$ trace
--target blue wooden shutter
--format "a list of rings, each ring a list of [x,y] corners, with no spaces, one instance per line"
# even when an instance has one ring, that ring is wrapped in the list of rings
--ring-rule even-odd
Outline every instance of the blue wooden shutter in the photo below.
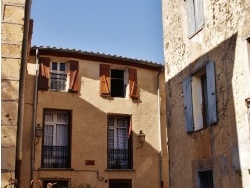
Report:
[[[216,123],[217,123],[217,105],[216,98],[215,81],[215,63],[212,61],[208,61],[210,62],[206,65],[207,83],[207,91],[208,103],[209,125]]]
[[[185,124],[186,132],[193,132],[194,126],[193,113],[192,96],[192,88],[191,81],[192,77],[190,76],[189,76],[183,80],[183,86],[184,102],[184,106]]]
[[[203,0],[194,0],[195,16],[195,26],[196,32],[202,28],[204,24],[204,15],[203,10],[204,12],[203,7]]]
[[[186,0],[187,5],[186,9],[187,7],[187,16],[188,24],[187,22],[188,26],[188,36],[190,37],[195,34],[196,30],[195,29],[195,13],[194,4],[193,0]]]

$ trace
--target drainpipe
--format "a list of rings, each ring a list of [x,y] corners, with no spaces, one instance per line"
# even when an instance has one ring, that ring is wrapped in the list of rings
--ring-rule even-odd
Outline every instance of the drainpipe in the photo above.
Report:
[[[36,50],[36,65],[35,70],[36,68],[36,73],[34,91],[33,105],[32,122],[32,132],[31,147],[32,145],[31,152],[31,170],[31,176],[30,180],[31,182],[34,178],[34,170],[35,154],[35,136],[36,120],[37,104],[37,97],[38,91],[37,93],[38,84],[38,80],[39,68],[38,64],[39,58],[39,52],[37,48]]]
[[[161,188],[163,188],[163,184],[162,169],[162,149],[161,134],[161,126],[160,111],[160,91],[159,78],[160,74],[164,71],[163,66],[157,75],[157,101],[158,105],[157,103],[158,110],[157,108],[158,114],[157,112],[158,126],[159,140],[159,144],[160,152],[159,156],[160,172],[160,182]]]
[[[27,55],[28,37],[29,29],[29,25],[31,6],[31,0],[26,0],[25,7],[24,29],[22,47],[21,65],[20,70],[19,94],[18,107],[17,127],[16,156],[15,177],[17,180],[17,188],[20,188],[21,173],[22,153],[22,142],[23,128],[24,102],[25,82],[26,67]]]

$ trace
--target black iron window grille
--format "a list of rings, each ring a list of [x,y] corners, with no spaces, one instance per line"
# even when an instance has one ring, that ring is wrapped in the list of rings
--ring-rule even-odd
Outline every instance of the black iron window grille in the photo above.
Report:
[[[129,160],[128,149],[109,149],[108,152],[108,169],[129,169]]]
[[[69,150],[68,146],[43,146],[42,166],[44,168],[69,168]]]

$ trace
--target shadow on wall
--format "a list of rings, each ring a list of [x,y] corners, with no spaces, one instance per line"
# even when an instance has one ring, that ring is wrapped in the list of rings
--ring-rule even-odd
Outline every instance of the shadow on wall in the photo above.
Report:
[[[223,187],[232,186],[238,187],[242,184],[241,180],[239,154],[238,149],[238,140],[236,126],[234,100],[232,83],[234,67],[235,67],[235,53],[237,33],[228,39],[219,44],[218,46],[189,64],[186,68],[181,71],[172,78],[167,81],[166,85],[168,128],[168,133],[170,160],[170,170],[171,184],[172,186],[181,187],[183,182],[188,185],[193,184],[192,188],[197,186],[198,179],[197,174],[199,170],[209,169],[213,169],[214,185],[216,187]],[[183,80],[190,75],[193,77],[207,62],[211,60],[215,62],[215,77],[216,87],[215,87],[217,103],[217,123],[198,131],[190,131],[190,133],[186,133],[185,127],[184,110],[184,103]],[[227,182],[227,178],[233,176],[235,177],[234,181]],[[184,180],[180,183],[179,179]]]

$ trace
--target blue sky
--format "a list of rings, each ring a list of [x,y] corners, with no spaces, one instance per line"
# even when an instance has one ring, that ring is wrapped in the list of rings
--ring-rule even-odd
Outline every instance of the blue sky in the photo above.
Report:
[[[96,52],[114,55],[145,60],[160,63],[164,63],[163,50],[162,19],[161,16],[161,0],[70,0],[32,0],[31,18],[34,19],[32,45],[74,49],[79,50]]]

